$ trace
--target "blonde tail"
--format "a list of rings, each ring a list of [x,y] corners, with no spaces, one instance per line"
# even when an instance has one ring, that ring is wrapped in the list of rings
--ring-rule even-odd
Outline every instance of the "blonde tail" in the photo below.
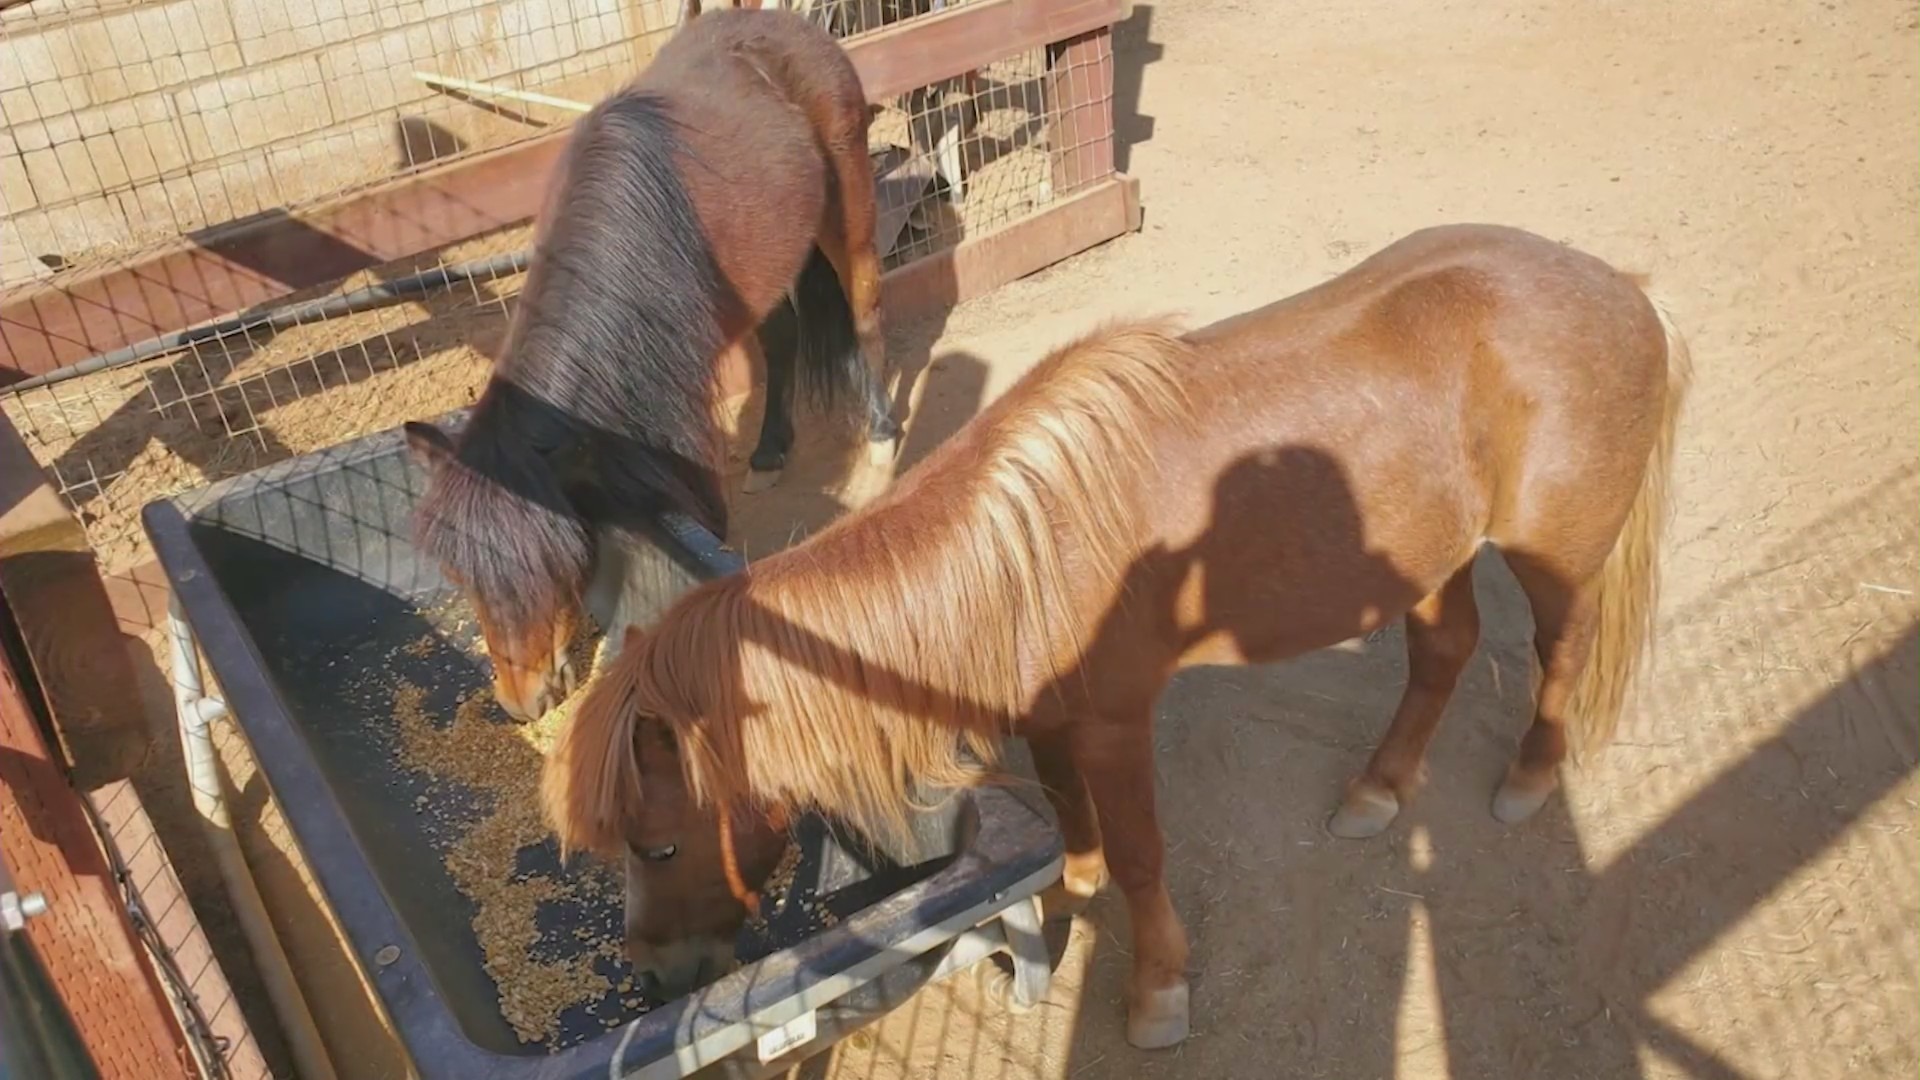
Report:
[[[1677,423],[1693,377],[1688,343],[1657,300],[1654,305],[1666,334],[1668,379],[1662,418],[1644,477],[1620,534],[1603,567],[1598,588],[1598,620],[1592,650],[1569,703],[1568,732],[1576,756],[1592,755],[1611,741],[1642,656],[1651,642],[1658,598],[1660,547],[1668,513],[1668,494]]]

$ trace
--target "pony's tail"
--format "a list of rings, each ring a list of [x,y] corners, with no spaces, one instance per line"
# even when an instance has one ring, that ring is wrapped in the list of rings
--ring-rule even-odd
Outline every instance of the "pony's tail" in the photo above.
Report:
[[[612,855],[625,849],[628,813],[632,800],[639,798],[639,771],[634,740],[637,717],[637,649],[631,631],[619,655],[611,659],[586,690],[571,718],[567,719],[543,768],[541,787],[543,810],[558,839],[563,856],[583,850]]]
[[[1576,754],[1592,754],[1605,746],[1612,737],[1639,664],[1651,642],[1658,597],[1660,547],[1668,513],[1668,498],[1676,428],[1693,377],[1689,345],[1659,302],[1653,302],[1666,336],[1667,386],[1660,424],[1644,476],[1621,532],[1602,569],[1599,582],[1597,627],[1590,655],[1569,702],[1569,734]]]
[[[867,399],[873,377],[861,352],[851,304],[831,263],[817,247],[813,249],[790,294],[773,310],[760,332],[763,351],[769,364],[781,362],[782,357],[790,357],[799,381],[814,406],[824,412],[834,412],[836,404]]]

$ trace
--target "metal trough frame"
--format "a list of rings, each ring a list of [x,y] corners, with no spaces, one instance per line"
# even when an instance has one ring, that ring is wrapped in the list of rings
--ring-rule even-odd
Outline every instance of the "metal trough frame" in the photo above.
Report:
[[[969,792],[980,827],[945,867],[826,929],[600,1036],[546,1055],[499,1053],[471,1042],[444,1000],[403,919],[390,903],[315,755],[277,687],[252,636],[191,533],[195,516],[229,497],[291,484],[325,471],[404,453],[398,433],[388,431],[147,506],[144,520],[177,601],[175,666],[176,685],[199,688],[198,657],[204,657],[220,687],[221,701],[180,694],[183,726],[209,715],[236,721],[362,971],[421,1080],[626,1077],[660,1080],[708,1068],[730,1076],[764,1076],[878,1018],[924,985],[1003,951],[1015,961],[1008,1004],[1029,1007],[1047,991],[1051,971],[1040,931],[1038,892],[1058,878],[1062,863],[1060,838],[1047,821],[1011,792],[990,788]],[[744,564],[691,521],[665,521],[661,530],[703,577],[731,573]],[[762,1062],[755,1050],[763,1036],[776,1045],[811,1024],[815,1034]]]

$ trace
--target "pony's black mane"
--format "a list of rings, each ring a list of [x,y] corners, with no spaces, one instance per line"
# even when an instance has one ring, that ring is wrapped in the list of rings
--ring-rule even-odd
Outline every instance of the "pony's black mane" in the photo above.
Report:
[[[662,97],[628,88],[584,117],[570,144],[565,176],[552,206],[495,378],[522,392],[503,397],[499,436],[527,440],[541,454],[586,448],[594,459],[596,479],[616,503],[693,498],[683,509],[702,519],[726,512],[717,476],[708,491],[675,492],[687,479],[666,485],[657,464],[638,461],[660,451],[678,460],[666,470],[677,474],[684,463],[713,463],[721,436],[713,412],[715,358],[723,345],[718,315],[724,282],[676,164],[687,156],[675,121]]]
[[[724,438],[713,413],[715,358],[723,345],[719,320],[724,284],[676,163],[687,159],[677,126],[663,98],[629,87],[578,121],[498,365],[457,444],[456,464],[444,469],[423,507],[421,541],[490,602],[550,612],[543,582],[583,579],[591,556],[591,528],[613,513],[627,522],[672,508],[724,536],[727,512],[718,468]]]

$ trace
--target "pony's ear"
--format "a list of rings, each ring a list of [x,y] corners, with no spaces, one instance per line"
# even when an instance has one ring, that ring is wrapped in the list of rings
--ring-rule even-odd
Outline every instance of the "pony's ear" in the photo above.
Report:
[[[417,461],[430,472],[436,471],[455,455],[455,449],[451,440],[443,431],[433,424],[419,421],[407,421],[402,426],[409,449]]]
[[[641,796],[635,737],[639,716],[635,696],[638,673],[635,652],[622,652],[589,687],[556,741],[542,772],[542,797],[545,814],[559,840],[563,856],[582,849],[612,856],[623,851],[627,842],[626,826]]]

